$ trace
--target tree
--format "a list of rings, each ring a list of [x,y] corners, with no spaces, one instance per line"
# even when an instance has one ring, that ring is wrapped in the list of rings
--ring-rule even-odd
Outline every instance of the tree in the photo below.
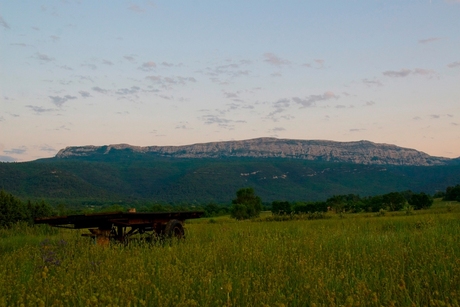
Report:
[[[443,200],[452,201],[460,201],[460,184],[455,185],[457,186],[452,187],[448,187],[446,188],[446,192],[444,197]]]
[[[334,195],[326,200],[326,202],[328,205],[330,207],[334,209],[336,213],[338,213],[344,211],[345,205],[346,204],[344,195]]]
[[[273,201],[271,210],[273,214],[290,214],[291,212],[291,204],[287,201]]]
[[[7,227],[19,221],[27,220],[28,216],[26,209],[20,200],[16,198],[11,194],[4,192],[6,191],[0,190],[0,227]]]
[[[443,191],[437,191],[433,194],[433,198],[444,198],[446,195],[447,194]]]
[[[406,199],[405,198],[401,193],[396,192],[392,192],[382,196],[383,198],[383,202],[384,206],[388,207],[389,211],[398,211],[402,209],[406,203]]]
[[[33,204],[29,201],[28,201],[27,205],[27,209],[29,216],[29,221],[32,225],[35,218],[40,218],[52,216],[54,213],[52,208],[42,200],[43,201]]]
[[[384,207],[383,204],[383,196],[381,195],[378,195],[374,196],[370,196],[365,199],[365,206],[367,207],[367,211],[372,212],[377,212]]]
[[[220,208],[217,204],[213,203],[209,203],[204,206],[205,215],[206,217],[210,217],[217,216],[220,210]]]
[[[293,207],[293,211],[296,213],[306,213],[323,212],[327,212],[328,210],[328,205],[326,202],[322,202],[318,201],[319,202],[298,202],[294,203]]]
[[[422,192],[418,194],[414,193],[411,197],[408,202],[410,206],[411,206],[416,210],[428,208],[433,204],[433,199],[428,195]]]
[[[409,200],[414,193],[414,192],[411,191],[411,190],[408,190],[404,191],[400,192],[400,194],[407,200],[405,201],[409,201]]]
[[[236,195],[236,199],[232,200],[231,216],[236,219],[239,220],[257,217],[260,213],[262,209],[262,201],[260,197],[255,195],[255,192],[253,188],[247,187],[249,188],[242,188],[237,191]]]
[[[249,219],[250,218],[247,207],[243,204],[233,204],[231,208],[231,217],[236,219],[239,220]]]

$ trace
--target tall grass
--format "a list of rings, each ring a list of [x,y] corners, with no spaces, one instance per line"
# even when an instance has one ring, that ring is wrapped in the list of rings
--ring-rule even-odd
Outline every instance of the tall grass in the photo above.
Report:
[[[430,214],[401,216],[367,217],[351,215],[341,219],[303,220],[283,222],[226,222],[225,218],[211,222],[197,222],[187,225],[187,241],[156,245],[132,244],[126,247],[117,245],[106,247],[97,246],[80,237],[78,231],[60,231],[43,239],[42,235],[34,234],[40,241],[22,242],[22,246],[0,253],[0,306],[312,306],[458,306],[460,290],[460,215],[457,211]]]

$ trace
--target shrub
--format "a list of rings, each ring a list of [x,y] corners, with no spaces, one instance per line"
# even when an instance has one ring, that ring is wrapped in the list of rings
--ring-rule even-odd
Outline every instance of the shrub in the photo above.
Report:
[[[433,203],[433,199],[428,195],[422,192],[418,194],[413,194],[409,200],[409,205],[413,207],[416,210],[430,208]]]
[[[446,192],[444,197],[443,200],[452,201],[460,201],[460,184],[455,185],[457,186],[452,187],[448,187],[446,188]]]
[[[232,201],[233,205],[231,209],[231,216],[236,219],[239,220],[247,219],[259,216],[262,209],[262,201],[260,197],[256,196],[253,188],[243,188],[237,191],[237,198]]]
[[[287,201],[273,201],[272,204],[272,208],[271,210],[273,214],[290,214],[291,212],[291,204]]]
[[[53,211],[51,207],[43,201],[37,203],[27,202],[27,205],[24,205],[19,199],[8,193],[2,190],[0,192],[0,227],[10,227],[15,223],[24,221],[30,223],[28,224],[33,224],[34,219],[53,215]]]

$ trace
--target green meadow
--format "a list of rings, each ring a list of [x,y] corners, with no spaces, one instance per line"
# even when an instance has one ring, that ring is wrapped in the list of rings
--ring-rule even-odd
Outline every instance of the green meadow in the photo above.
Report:
[[[341,214],[327,213],[324,219],[292,219],[288,217],[278,222],[268,213],[253,221],[236,221],[227,217],[193,220],[186,224],[186,240],[163,243],[99,246],[80,236],[83,231],[16,225],[10,229],[0,230],[0,306],[460,306],[460,202],[449,203],[437,201],[431,209],[411,212]]]

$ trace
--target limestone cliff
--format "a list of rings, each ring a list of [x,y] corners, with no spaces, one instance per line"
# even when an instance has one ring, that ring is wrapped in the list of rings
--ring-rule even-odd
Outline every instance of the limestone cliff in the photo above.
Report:
[[[151,146],[141,147],[124,144],[101,146],[90,146],[68,147],[59,151],[55,158],[88,157],[94,155],[103,155],[122,150],[145,154],[153,154],[163,156],[179,158],[211,158],[234,157],[275,158],[286,158],[340,162],[345,162],[361,164],[396,165],[407,165],[426,166],[446,164],[450,159],[439,157],[434,157],[419,151],[388,144],[379,144],[367,141],[339,142],[320,140],[301,140],[266,138],[258,138],[247,140],[204,143],[180,146]]]

